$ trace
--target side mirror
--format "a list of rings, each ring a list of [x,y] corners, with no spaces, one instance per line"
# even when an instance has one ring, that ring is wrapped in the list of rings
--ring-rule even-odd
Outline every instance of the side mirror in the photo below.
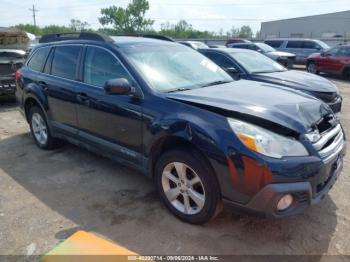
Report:
[[[105,86],[104,84],[104,89],[107,94],[114,95],[125,95],[129,94],[133,91],[133,87],[132,86],[128,80],[124,78],[116,78],[118,79],[113,79],[106,81]]]
[[[240,77],[240,73],[237,69],[233,67],[228,67],[230,68],[227,68],[224,70],[236,80],[238,80]]]

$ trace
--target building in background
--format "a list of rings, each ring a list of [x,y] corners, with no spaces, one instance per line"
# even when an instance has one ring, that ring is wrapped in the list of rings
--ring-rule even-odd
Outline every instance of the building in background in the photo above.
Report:
[[[336,42],[345,42],[350,40],[350,10],[340,12],[325,14],[310,16],[288,19],[265,22],[261,24],[261,31],[260,39],[283,38],[304,38],[323,39]]]

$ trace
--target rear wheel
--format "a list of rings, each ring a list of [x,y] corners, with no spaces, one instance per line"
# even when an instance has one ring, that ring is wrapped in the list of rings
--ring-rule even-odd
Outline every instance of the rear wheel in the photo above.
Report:
[[[207,222],[216,216],[221,207],[220,192],[218,184],[215,177],[210,168],[200,155],[190,150],[174,150],[166,153],[160,158],[156,166],[155,173],[156,184],[162,200],[170,211],[182,220],[194,224],[202,224]]]
[[[30,108],[29,115],[29,121],[31,133],[34,140],[38,147],[42,149],[48,150],[52,149],[56,147],[58,141],[54,138],[53,138],[51,134],[44,114],[40,108],[36,106],[34,106]]]
[[[313,62],[309,62],[307,65],[307,71],[310,73],[315,74],[319,74],[319,72],[317,68],[317,65]]]

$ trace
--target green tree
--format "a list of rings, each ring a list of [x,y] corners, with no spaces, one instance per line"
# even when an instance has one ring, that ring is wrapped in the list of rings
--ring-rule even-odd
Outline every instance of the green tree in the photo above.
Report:
[[[117,33],[122,33],[127,34],[139,32],[143,32],[149,30],[152,25],[154,24],[154,20],[148,19],[145,18],[145,14],[149,9],[149,2],[146,0],[132,0],[132,2],[125,8],[114,6],[109,6],[111,7],[101,9],[102,16],[98,19],[103,26],[112,25]]]
[[[239,35],[237,35],[241,38],[250,38],[248,39],[252,38],[253,34],[252,30],[250,26],[242,26],[239,32]]]
[[[90,25],[90,24],[86,22],[83,22],[77,19],[71,19],[70,22],[70,26],[69,26],[71,30],[71,31],[76,32],[81,32],[91,30],[89,29]]]
[[[13,27],[22,31],[28,32],[36,35],[40,35],[41,33],[41,28],[37,26],[35,26],[31,24],[18,24]]]
[[[41,29],[41,35],[46,34],[63,33],[68,33],[72,31],[69,27],[65,26],[55,25],[48,25],[50,26],[46,26],[42,28]]]

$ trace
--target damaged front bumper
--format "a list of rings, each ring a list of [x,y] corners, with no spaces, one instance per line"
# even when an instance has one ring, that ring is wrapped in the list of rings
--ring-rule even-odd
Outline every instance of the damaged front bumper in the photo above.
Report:
[[[310,180],[303,182],[277,183],[267,185],[263,188],[246,204],[242,204],[231,201],[223,198],[223,202],[226,207],[236,210],[240,210],[244,212],[271,218],[279,218],[303,213],[309,206],[321,202],[326,196],[337,180],[343,168],[343,158],[346,153],[345,143],[340,153],[336,154],[333,158],[322,166],[317,174]],[[277,205],[280,199],[289,194],[293,196],[293,202],[286,210],[280,211],[277,209]]]

